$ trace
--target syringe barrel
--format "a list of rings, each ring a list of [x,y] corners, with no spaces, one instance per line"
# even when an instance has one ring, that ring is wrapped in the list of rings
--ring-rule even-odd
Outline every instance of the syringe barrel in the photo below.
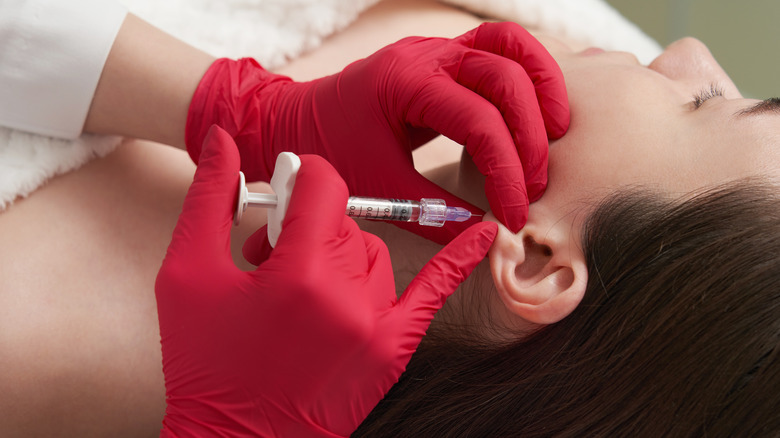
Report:
[[[349,217],[378,220],[390,220],[399,221],[416,222],[420,220],[421,210],[421,203],[415,201],[399,199],[391,199],[364,197],[349,197],[346,209],[346,213]]]

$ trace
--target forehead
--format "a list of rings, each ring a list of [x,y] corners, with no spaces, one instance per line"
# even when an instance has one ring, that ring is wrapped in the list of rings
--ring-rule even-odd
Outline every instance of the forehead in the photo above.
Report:
[[[672,172],[668,173],[669,179],[662,186],[673,195],[682,195],[719,185],[732,181],[757,177],[775,179],[780,177],[778,162],[777,133],[767,130],[765,125],[754,127],[752,123],[743,123],[712,120],[712,129],[700,130],[696,135],[697,141],[685,143],[684,150],[675,155],[681,162],[671,164]]]
[[[745,165],[761,176],[769,178],[780,184],[780,113],[765,113],[760,115],[741,117],[742,127],[735,134],[743,134],[746,147],[742,150],[732,152],[736,156],[746,155]]]

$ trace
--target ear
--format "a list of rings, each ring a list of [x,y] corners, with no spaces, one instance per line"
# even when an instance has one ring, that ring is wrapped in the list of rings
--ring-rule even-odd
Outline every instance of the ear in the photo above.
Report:
[[[509,311],[527,321],[538,324],[551,324],[559,321],[571,313],[580,303],[585,293],[588,275],[583,253],[579,243],[579,235],[572,235],[574,228],[571,223],[564,220],[549,220],[542,214],[535,212],[533,203],[528,224],[516,235],[499,223],[499,231],[489,254],[491,270],[498,294]],[[496,220],[491,213],[486,219]]]

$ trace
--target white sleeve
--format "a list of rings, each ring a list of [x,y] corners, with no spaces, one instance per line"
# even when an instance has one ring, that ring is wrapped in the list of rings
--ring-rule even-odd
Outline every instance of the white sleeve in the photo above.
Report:
[[[127,12],[124,7],[112,0],[1,0],[0,5],[0,125],[8,127],[56,137],[74,138],[80,135],[106,59]]]

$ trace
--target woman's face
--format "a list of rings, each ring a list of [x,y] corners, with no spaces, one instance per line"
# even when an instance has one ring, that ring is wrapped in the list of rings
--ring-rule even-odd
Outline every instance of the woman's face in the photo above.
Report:
[[[621,52],[604,52],[594,49],[574,53],[556,41],[548,41],[542,40],[559,63],[566,79],[571,109],[571,123],[569,133],[550,145],[549,186],[542,199],[560,206],[598,199],[618,188],[643,186],[659,190],[672,196],[683,195],[730,180],[759,175],[780,180],[780,107],[743,97],[703,44],[695,39],[683,39],[674,43],[647,67],[640,65],[633,55]]]
[[[490,253],[490,264],[497,293],[490,303],[496,318],[520,329],[528,329],[527,323],[546,324],[560,320],[576,308],[585,292],[587,281],[586,261],[581,245],[582,221],[595,204],[617,190],[646,188],[657,194],[674,198],[690,195],[727,182],[757,176],[766,177],[780,183],[780,110],[773,101],[764,102],[743,98],[703,44],[693,39],[684,39],[673,44],[647,67],[640,65],[634,55],[592,49],[574,53],[558,42],[539,37],[561,66],[566,82],[571,112],[571,123],[568,133],[550,145],[548,185],[544,195],[530,206],[528,224],[517,234],[501,226]],[[465,160],[461,174],[461,187],[474,193],[475,184],[467,183],[474,168]],[[489,213],[484,220],[496,220]]]

